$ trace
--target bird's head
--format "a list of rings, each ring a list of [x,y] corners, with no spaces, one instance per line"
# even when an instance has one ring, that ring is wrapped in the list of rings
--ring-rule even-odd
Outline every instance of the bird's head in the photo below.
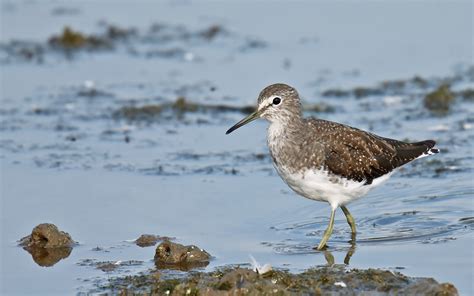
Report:
[[[277,122],[284,123],[301,117],[301,105],[298,93],[294,88],[285,84],[279,83],[268,86],[261,91],[258,98],[257,110],[240,121],[230,128],[225,134],[228,134],[240,127],[258,118],[263,118],[271,122]]]

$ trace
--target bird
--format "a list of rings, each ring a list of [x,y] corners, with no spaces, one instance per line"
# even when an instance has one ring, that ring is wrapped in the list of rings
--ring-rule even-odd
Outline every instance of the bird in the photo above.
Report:
[[[333,231],[336,208],[341,208],[351,229],[351,241],[355,243],[356,233],[356,222],[346,206],[351,202],[360,198],[388,179],[397,168],[416,159],[439,153],[434,139],[411,143],[383,137],[360,129],[339,123],[312,117],[303,117],[300,97],[296,89],[286,84],[276,83],[266,87],[259,93],[256,110],[227,130],[226,135],[259,118],[265,119],[270,123],[267,130],[267,143],[273,164],[279,175],[288,186],[298,194],[309,199],[329,203],[331,210],[328,225],[319,243],[314,249],[323,250],[327,248],[327,243]]]

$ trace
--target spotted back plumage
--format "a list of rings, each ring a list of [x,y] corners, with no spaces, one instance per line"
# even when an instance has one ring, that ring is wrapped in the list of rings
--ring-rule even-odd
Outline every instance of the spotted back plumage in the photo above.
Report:
[[[323,164],[331,173],[359,182],[363,181],[367,184],[371,184],[373,180],[384,175],[389,173],[395,169],[425,154],[438,153],[438,149],[433,149],[435,142],[431,140],[413,143],[408,143],[392,139],[382,137],[354,128],[340,124],[323,120],[315,119],[308,119],[308,124],[314,125],[315,130],[325,130],[319,134],[317,141],[324,143],[324,150],[325,158]]]
[[[287,169],[296,173],[303,170],[311,169],[318,170],[323,169],[331,174],[351,180],[371,184],[373,180],[391,172],[396,168],[424,155],[439,153],[438,149],[433,148],[435,141],[429,140],[413,143],[408,143],[392,139],[386,138],[345,125],[325,120],[310,118],[304,119],[301,114],[299,96],[295,89],[283,84],[275,84],[264,89],[259,96],[259,104],[265,101],[265,99],[276,94],[283,97],[282,106],[270,110],[274,113],[270,116],[262,115],[273,123],[269,126],[268,143],[271,155],[276,166],[283,166]],[[293,111],[296,107],[299,108],[297,112]]]

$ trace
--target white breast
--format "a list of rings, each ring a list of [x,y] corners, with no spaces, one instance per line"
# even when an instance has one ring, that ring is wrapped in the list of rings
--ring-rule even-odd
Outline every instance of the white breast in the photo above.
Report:
[[[280,176],[294,191],[303,196],[310,199],[320,201],[325,201],[329,203],[331,207],[336,208],[341,205],[344,205],[367,194],[371,189],[379,185],[390,177],[391,173],[372,180],[374,181],[369,185],[365,185],[364,181],[361,182],[353,181],[343,178],[334,176],[323,170],[307,170],[297,173],[291,173],[287,168],[275,166]]]

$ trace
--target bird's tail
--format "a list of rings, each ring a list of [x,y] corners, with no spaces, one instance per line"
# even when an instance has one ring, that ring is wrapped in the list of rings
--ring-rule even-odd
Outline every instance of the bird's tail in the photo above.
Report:
[[[440,150],[436,148],[432,148],[435,146],[436,142],[433,140],[427,140],[419,142],[411,144],[418,146],[422,146],[426,147],[426,150],[419,156],[417,157],[419,158],[431,155],[436,154],[440,152]]]

